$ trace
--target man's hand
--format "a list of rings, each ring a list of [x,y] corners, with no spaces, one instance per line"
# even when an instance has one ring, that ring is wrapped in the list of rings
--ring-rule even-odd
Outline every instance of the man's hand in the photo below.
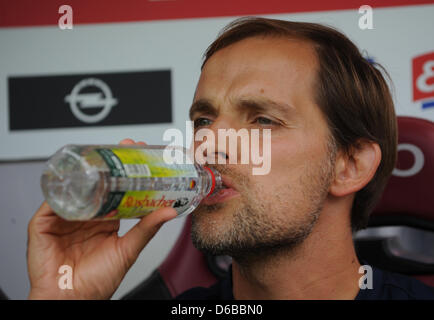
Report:
[[[136,260],[141,251],[164,223],[176,216],[176,211],[172,208],[161,208],[144,217],[122,237],[118,236],[120,220],[108,221],[66,221],[55,214],[45,201],[30,221],[28,228],[28,242],[27,257],[28,269],[31,286],[29,299],[109,299],[113,294],[129,269]],[[58,283],[61,276],[58,272],[61,265],[69,265],[72,269],[72,279],[73,289],[60,289]],[[125,139],[120,144],[135,144],[133,140]],[[144,145],[143,141],[136,144]]]

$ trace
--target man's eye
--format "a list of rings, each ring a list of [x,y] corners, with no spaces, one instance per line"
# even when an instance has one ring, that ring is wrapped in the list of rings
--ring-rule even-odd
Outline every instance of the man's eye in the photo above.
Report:
[[[196,118],[198,119],[194,120],[194,127],[198,127],[207,126],[211,124],[211,120],[210,120],[206,118]]]
[[[273,125],[277,123],[272,120],[264,117],[258,117],[255,119],[255,123],[262,125]]]

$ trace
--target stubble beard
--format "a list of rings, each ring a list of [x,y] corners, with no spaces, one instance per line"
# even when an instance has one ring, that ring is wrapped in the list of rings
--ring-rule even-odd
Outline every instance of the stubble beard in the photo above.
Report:
[[[284,251],[292,251],[302,243],[311,233],[318,219],[328,192],[331,181],[334,174],[335,148],[329,144],[326,159],[318,168],[306,167],[305,172],[300,178],[297,185],[285,185],[276,187],[273,195],[260,186],[253,184],[248,177],[242,175],[224,166],[215,166],[217,170],[231,178],[241,195],[226,202],[212,205],[200,205],[192,215],[192,240],[195,247],[205,253],[212,255],[227,255],[240,262],[264,258],[265,256],[276,255]],[[213,216],[231,210],[232,214],[224,213],[224,220]],[[294,199],[294,194],[298,195]]]

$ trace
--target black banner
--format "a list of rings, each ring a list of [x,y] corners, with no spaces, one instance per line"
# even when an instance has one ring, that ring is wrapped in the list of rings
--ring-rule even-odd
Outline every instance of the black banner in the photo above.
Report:
[[[23,312],[30,312],[34,315],[40,312],[43,319],[54,315],[67,314],[71,317],[82,317],[84,311],[89,317],[104,318],[125,318],[125,310],[128,310],[129,314],[143,314],[144,319],[159,319],[180,320],[209,319],[232,320],[243,319],[254,320],[271,319],[275,320],[296,318],[301,319],[319,318],[318,314],[327,314],[332,318],[339,318],[338,315],[350,315],[356,312],[368,315],[378,315],[383,310],[388,317],[399,317],[403,312],[408,311],[410,316],[414,314],[414,310],[428,314],[432,308],[432,301],[335,301],[254,301],[250,300],[240,301],[154,301],[144,300],[124,301],[105,300],[107,301],[0,301],[0,307],[4,310],[10,309],[13,314],[18,316]]]
[[[162,70],[160,71],[151,71],[71,75],[11,77],[8,78],[9,92],[9,127],[11,131],[18,130],[57,128],[99,126],[160,123],[172,123],[171,74],[170,70]]]

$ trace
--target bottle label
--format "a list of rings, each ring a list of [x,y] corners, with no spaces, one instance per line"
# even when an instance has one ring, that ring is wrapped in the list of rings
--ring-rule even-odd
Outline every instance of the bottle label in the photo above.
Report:
[[[107,198],[95,218],[104,219],[132,218],[144,215],[163,207],[173,207],[179,214],[187,210],[197,193],[198,173],[193,164],[168,164],[164,162],[163,153],[165,149],[153,149],[99,148],[94,150],[102,157],[109,168],[113,183],[126,184],[123,189],[129,191],[122,191],[110,192]],[[136,189],[148,189],[138,191]]]

